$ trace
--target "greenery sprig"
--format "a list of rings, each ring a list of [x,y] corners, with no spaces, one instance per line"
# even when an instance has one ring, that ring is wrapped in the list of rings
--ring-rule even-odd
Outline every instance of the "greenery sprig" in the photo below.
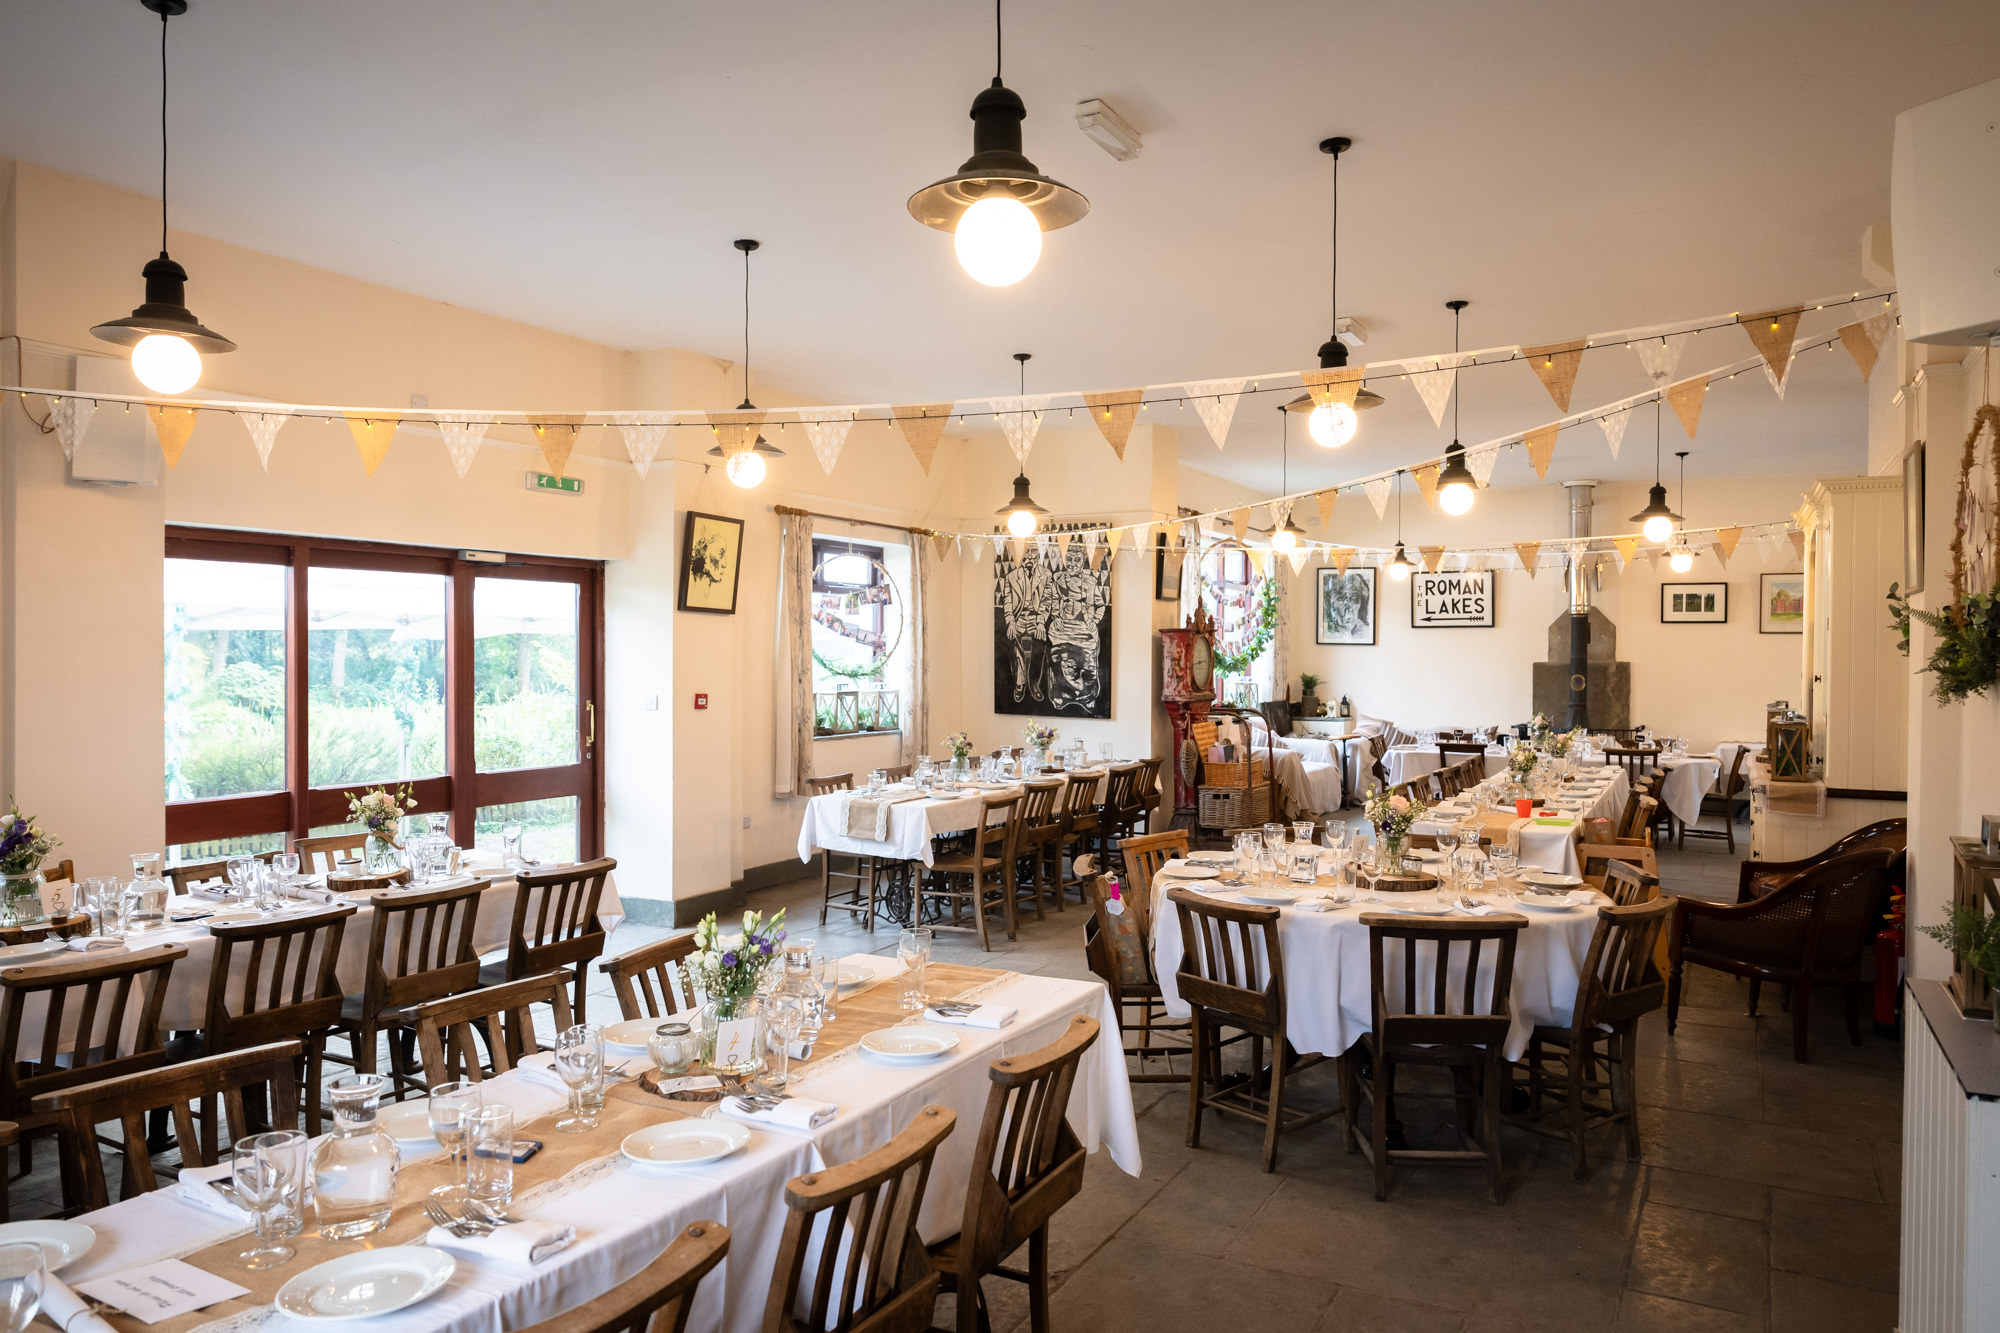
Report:
[[[1277,626],[1279,610],[1279,591],[1277,577],[1266,577],[1258,588],[1258,618],[1256,627],[1240,649],[1232,654],[1217,650],[1214,659],[1215,670],[1222,674],[1246,674],[1252,663],[1269,647]]]

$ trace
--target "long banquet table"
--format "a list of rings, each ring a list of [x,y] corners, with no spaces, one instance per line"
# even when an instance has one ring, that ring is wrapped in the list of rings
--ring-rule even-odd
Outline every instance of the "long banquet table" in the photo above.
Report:
[[[947,1105],[959,1118],[935,1160],[918,1228],[928,1242],[957,1232],[994,1060],[1048,1045],[1080,1014],[1100,1021],[1100,1037],[1081,1062],[1067,1116],[1084,1145],[1136,1177],[1141,1165],[1136,1126],[1115,1016],[1103,984],[933,963],[926,988],[934,998],[969,997],[1014,1006],[1019,1017],[999,1031],[955,1026],[959,1047],[932,1065],[889,1067],[869,1062],[855,1044],[864,1033],[901,1022],[894,961],[864,954],[850,960],[876,972],[877,984],[841,998],[836,1021],[822,1034],[813,1059],[795,1067],[797,1093],[839,1105],[837,1118],[805,1134],[757,1126],[744,1150],[710,1165],[688,1168],[640,1167],[621,1156],[622,1137],[645,1125],[707,1113],[701,1104],[666,1100],[630,1081],[608,1087],[600,1128],[584,1134],[556,1134],[552,1123],[565,1095],[517,1070],[486,1081],[485,1097],[514,1107],[523,1137],[541,1139],[545,1149],[515,1170],[514,1211],[536,1221],[575,1226],[577,1242],[532,1268],[458,1254],[456,1271],[438,1295],[399,1312],[367,1320],[328,1322],[329,1333],[502,1333],[547,1319],[636,1275],[690,1222],[711,1218],[731,1228],[728,1258],[700,1287],[689,1327],[743,1333],[760,1329],[787,1212],[781,1193],[786,1179],[854,1159],[886,1142],[926,1104]],[[323,1260],[358,1251],[359,1243],[323,1241],[310,1231],[292,1240],[299,1257],[278,1268],[250,1273],[234,1266],[249,1227],[240,1215],[216,1207],[213,1194],[184,1184],[117,1203],[81,1218],[98,1232],[95,1248],[61,1274],[73,1283],[176,1257],[250,1288],[250,1295],[149,1326],[118,1314],[109,1320],[120,1333],[243,1333],[286,1321],[270,1302],[279,1285]],[[434,1143],[401,1143],[406,1158],[389,1227],[369,1244],[421,1244],[429,1227],[420,1206],[430,1187],[446,1182],[447,1167]]]
[[[1553,803],[1530,818],[1519,818],[1510,810],[1494,810],[1484,818],[1482,831],[1495,842],[1508,842],[1518,854],[1522,864],[1571,875],[1582,873],[1576,850],[1584,821],[1598,819],[1616,821],[1622,814],[1631,786],[1622,768],[1585,768],[1551,798]],[[1436,817],[1412,825],[1412,833],[1438,835],[1462,818],[1469,809],[1465,796],[1432,807]]]
[[[1662,802],[1682,824],[1692,824],[1698,821],[1704,796],[1713,790],[1723,770],[1723,761],[1714,755],[1672,755],[1659,758],[1656,763],[1666,775],[1661,794]],[[1604,756],[1597,755],[1580,760],[1584,766],[1606,764]]]
[[[978,790],[961,790],[900,800],[892,807],[887,839],[857,838],[847,833],[848,802],[869,796],[866,792],[844,790],[818,794],[809,799],[801,823],[797,847],[800,862],[810,862],[816,850],[933,864],[933,838],[974,828],[982,822],[983,800],[1021,789],[1020,781],[986,784]],[[1107,767],[1074,770],[1077,777],[1103,780]],[[884,790],[886,795],[908,796],[914,789],[898,784]],[[1056,778],[1067,782],[1067,772],[1053,769],[1033,780]],[[1114,763],[1115,769],[1132,766]]]
[[[1384,763],[1389,775],[1389,785],[1394,786],[1443,768],[1438,744],[1391,746],[1384,755]],[[1484,775],[1490,777],[1507,771],[1507,749],[1501,745],[1490,745],[1485,752]]]

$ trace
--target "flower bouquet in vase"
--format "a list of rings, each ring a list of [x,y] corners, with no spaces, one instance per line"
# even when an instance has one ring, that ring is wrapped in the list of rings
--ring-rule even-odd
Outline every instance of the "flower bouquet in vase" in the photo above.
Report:
[[[971,769],[972,743],[967,733],[960,731],[949,734],[944,741],[951,754],[948,776],[957,781],[965,781],[971,777]]]
[[[393,793],[382,787],[371,788],[349,798],[351,822],[362,824],[365,831],[364,866],[370,874],[390,873],[400,868],[400,822],[403,815],[418,804],[406,783]]]
[[[760,982],[779,957],[779,948],[786,936],[783,908],[767,920],[755,911],[744,912],[739,933],[722,937],[715,914],[710,912],[695,928],[696,949],[682,965],[702,1002],[700,1013],[700,1048],[702,1061],[711,1071],[741,1078],[753,1076],[764,1067],[765,1019],[759,998]]]
[[[1378,837],[1378,867],[1382,877],[1401,877],[1407,874],[1406,858],[1411,827],[1429,811],[1423,801],[1378,789],[1368,799],[1366,810],[1368,819]]]
[[[1542,757],[1541,753],[1531,744],[1516,745],[1509,753],[1508,774],[1511,781],[1510,795],[1516,804],[1517,813],[1525,813],[1520,810],[1521,803],[1532,799],[1533,790],[1532,783]]]
[[[10,802],[10,809],[0,822],[0,888],[4,888],[4,898],[0,900],[0,924],[16,924],[41,920],[44,915],[41,894],[43,879],[40,869],[42,861],[60,842],[43,831],[33,817],[23,815],[16,804]]]
[[[1047,768],[1050,753],[1060,733],[1054,725],[1030,723],[1024,728],[1024,740],[1033,757],[1034,771],[1038,772]]]

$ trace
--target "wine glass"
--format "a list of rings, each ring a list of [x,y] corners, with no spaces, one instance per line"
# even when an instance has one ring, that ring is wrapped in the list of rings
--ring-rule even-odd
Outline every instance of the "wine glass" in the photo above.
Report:
[[[435,1187],[431,1192],[432,1196],[453,1203],[462,1202],[466,1197],[466,1157],[462,1154],[468,1117],[484,1103],[481,1085],[476,1082],[461,1080],[437,1085],[430,1092],[427,1105],[430,1128],[437,1141],[451,1156],[455,1178],[453,1182]]]
[[[772,1090],[782,1093],[789,1083],[789,1062],[792,1043],[798,1038],[805,1019],[804,1005],[799,996],[788,994],[774,996],[767,1006],[767,1021],[779,1040],[779,1069],[775,1075],[767,1073],[763,1081]]]
[[[299,854],[295,851],[282,851],[273,856],[272,865],[288,884],[294,881],[299,874],[301,866]]]
[[[278,1242],[273,1232],[274,1215],[303,1167],[305,1136],[297,1131],[276,1131],[238,1139],[232,1153],[232,1175],[235,1191],[253,1211],[256,1243],[237,1257],[239,1266],[252,1270],[277,1266],[295,1257],[295,1250]]]
[[[597,1127],[598,1119],[587,1112],[583,1099],[583,1090],[602,1076],[603,1052],[600,1030],[593,1025],[577,1024],[565,1029],[557,1038],[554,1063],[557,1072],[569,1091],[568,1114],[554,1126],[559,1133],[581,1133]]]
[[[30,1241],[0,1244],[0,1333],[21,1333],[33,1319],[40,1306],[44,1286],[46,1259],[45,1252],[39,1243]]]

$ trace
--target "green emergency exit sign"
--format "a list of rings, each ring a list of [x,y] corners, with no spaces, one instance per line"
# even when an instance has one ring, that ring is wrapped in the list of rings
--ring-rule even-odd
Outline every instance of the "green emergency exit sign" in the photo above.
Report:
[[[541,472],[530,471],[526,475],[527,487],[532,490],[569,495],[580,495],[583,490],[583,482],[579,478],[555,475]]]

